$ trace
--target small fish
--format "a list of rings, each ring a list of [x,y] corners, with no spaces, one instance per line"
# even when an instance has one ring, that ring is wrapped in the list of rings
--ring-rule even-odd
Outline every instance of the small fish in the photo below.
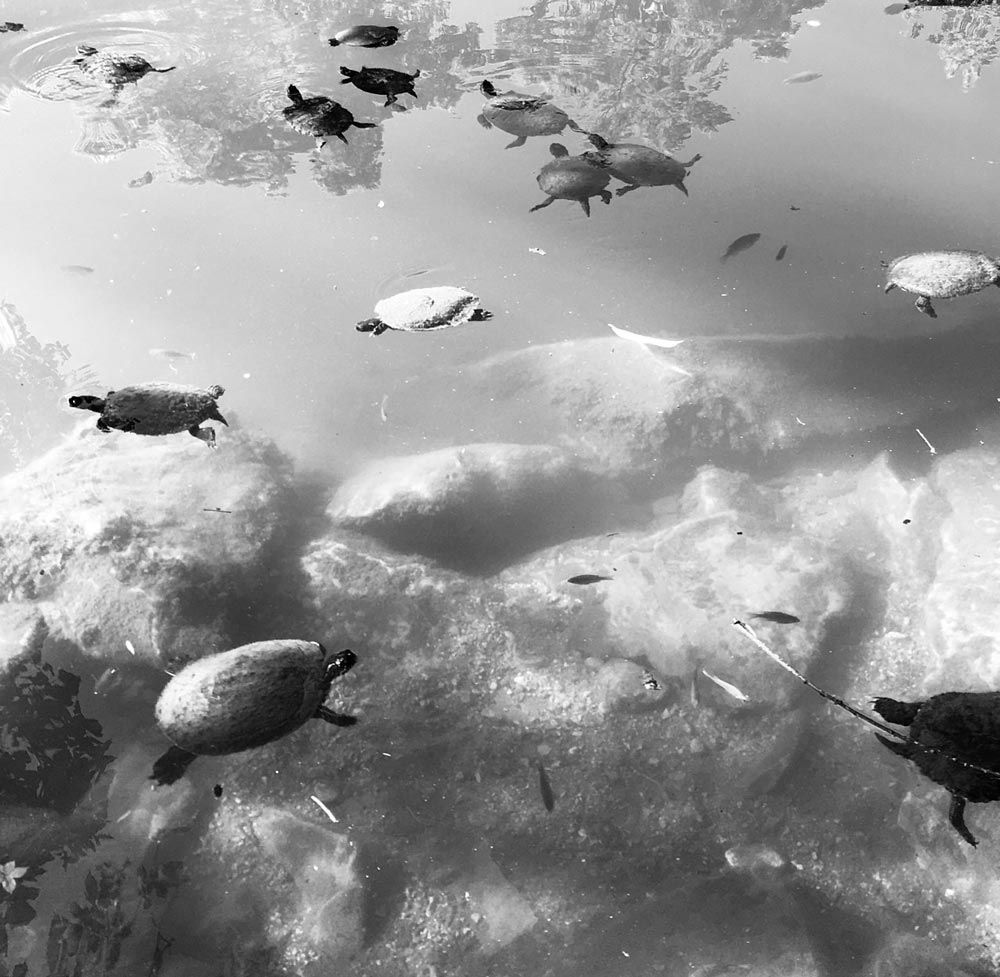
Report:
[[[821,78],[823,74],[813,71],[804,71],[788,77],[783,80],[783,84],[789,84],[806,83]]]
[[[800,211],[801,209],[800,207],[793,205],[791,205],[789,209],[792,211]]]
[[[380,415],[382,422],[388,422],[387,406],[389,398],[389,394],[385,394],[382,399],[380,405]]]
[[[71,264],[59,266],[61,271],[81,277],[85,277],[93,273],[95,269],[91,266]]]
[[[136,651],[133,643],[127,638],[124,643],[126,648],[130,654],[135,655]]]
[[[603,581],[608,581],[614,578],[608,576],[588,573],[578,575],[568,578],[567,582],[576,585],[588,585]]]
[[[718,677],[703,668],[700,671],[710,680],[731,696],[741,702],[745,702],[749,701],[749,697],[735,686]]]
[[[332,823],[339,823],[339,819],[335,815],[330,809],[320,798],[315,795],[310,795],[310,799],[317,804],[326,816],[330,819]]]
[[[539,788],[543,804],[548,812],[553,811],[555,804],[555,796],[549,779],[542,762],[536,760],[539,777]]]
[[[689,688],[690,702],[693,707],[699,707],[701,703],[699,676],[700,666],[696,665],[693,671]]]
[[[775,261],[781,261],[785,256],[787,252],[787,244],[783,244],[779,249],[775,256]]]
[[[907,3],[892,3],[884,8],[884,13],[891,15],[897,14],[909,9],[911,5]]]
[[[202,511],[228,514],[232,514],[232,510],[227,510],[217,507],[211,508],[203,508]]]
[[[221,798],[223,795],[223,785],[216,783],[213,788],[213,793],[216,798]]]
[[[750,233],[739,237],[731,243],[721,257],[720,260],[724,262],[729,258],[753,246],[761,237],[761,233]]]
[[[142,176],[130,180],[127,185],[130,188],[136,188],[148,185],[153,181],[154,177],[151,171],[147,170]]]
[[[168,361],[185,360],[194,360],[196,353],[164,348],[150,348],[148,352],[151,356]]]
[[[800,623],[800,618],[784,612],[776,611],[769,611],[750,615],[751,619],[756,618],[779,624],[791,624]]]
[[[661,687],[658,681],[652,673],[648,670],[644,672],[642,684],[647,690],[654,691],[659,691]]]

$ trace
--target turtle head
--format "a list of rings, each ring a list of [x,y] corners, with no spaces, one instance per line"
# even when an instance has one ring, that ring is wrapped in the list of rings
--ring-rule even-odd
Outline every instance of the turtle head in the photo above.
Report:
[[[590,133],[587,138],[596,149],[603,150],[610,148],[611,144],[606,141],[603,137],[595,133]]]
[[[289,84],[286,90],[287,97],[296,105],[300,104],[303,100],[300,90],[293,84]]]
[[[385,328],[381,319],[376,317],[360,321],[356,326],[357,331],[365,333],[371,333],[378,336]]]
[[[106,403],[105,399],[91,395],[76,395],[69,397],[68,403],[72,408],[84,409],[100,413],[104,411]]]
[[[490,81],[484,79],[481,83],[480,88],[483,94],[488,97],[494,97],[498,94],[497,91]]]
[[[225,392],[225,388],[218,384],[210,386],[207,391],[212,398],[218,400]]]
[[[347,83],[355,76],[360,73],[355,70],[345,66],[341,66],[340,71],[345,77],[342,81],[342,83]]]
[[[77,54],[83,57],[91,56],[97,54],[98,50],[93,46],[86,44],[78,44],[76,48]]]
[[[567,148],[563,145],[559,143],[552,143],[549,148],[551,155],[556,158],[560,158],[567,157],[569,154]]]
[[[357,657],[351,650],[347,649],[332,655],[327,652],[323,645],[319,643],[319,648],[324,653],[325,669],[325,680],[330,682],[349,671],[357,663]]]

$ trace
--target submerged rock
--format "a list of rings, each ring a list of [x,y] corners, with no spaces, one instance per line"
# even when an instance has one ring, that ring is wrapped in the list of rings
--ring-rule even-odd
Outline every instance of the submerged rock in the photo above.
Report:
[[[446,565],[474,572],[493,569],[554,540],[596,531],[627,510],[617,492],[598,477],[586,471],[572,455],[556,447],[542,444],[471,444],[410,456],[385,459],[371,464],[339,487],[330,505],[328,514],[338,526],[372,536],[398,550],[430,556]]]
[[[228,635],[237,618],[244,624],[247,604],[265,606],[280,594],[282,539],[286,539],[290,477],[286,461],[271,444],[235,434],[224,450],[195,457],[190,440],[110,438],[91,429],[79,431],[30,465],[0,481],[0,591],[10,598],[35,602],[46,616],[54,636],[69,639],[90,656],[119,664],[143,660],[159,665],[197,657],[233,644]]]

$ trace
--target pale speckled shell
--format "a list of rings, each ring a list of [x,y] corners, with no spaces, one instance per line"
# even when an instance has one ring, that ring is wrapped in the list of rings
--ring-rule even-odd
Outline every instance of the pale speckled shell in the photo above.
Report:
[[[326,676],[327,657],[317,642],[288,639],[251,643],[226,652],[210,655],[186,666],[170,680],[157,701],[154,715],[161,730],[178,747],[199,755],[224,755],[254,748],[283,737],[308,721],[324,701],[330,684]]]
[[[469,320],[479,304],[479,297],[465,290],[450,285],[429,288],[409,290],[379,301],[375,307],[375,315],[393,329],[410,331],[417,330],[426,331],[458,325]]]
[[[577,157],[560,157],[545,165],[537,175],[537,182],[541,190],[552,197],[575,200],[589,197],[597,194],[610,183],[610,172],[587,160]]]
[[[484,108],[482,114],[496,128],[515,136],[539,136],[560,134],[569,123],[569,117],[566,112],[553,105],[544,103],[529,107],[512,109],[503,107],[502,100],[500,104],[488,103]]]
[[[652,148],[636,144],[613,144],[609,148],[585,153],[585,157],[592,160],[599,165],[607,167],[613,176],[626,182],[646,186],[655,186],[673,184],[683,181],[687,173],[686,168],[673,158]]]
[[[949,298],[975,292],[1000,281],[1000,266],[995,259],[981,252],[964,250],[922,252],[900,256],[892,261],[886,269],[886,285],[896,287],[915,294],[932,298]]]

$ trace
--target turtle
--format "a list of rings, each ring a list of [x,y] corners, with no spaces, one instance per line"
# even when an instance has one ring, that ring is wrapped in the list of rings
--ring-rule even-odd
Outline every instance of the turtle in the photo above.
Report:
[[[950,792],[949,821],[962,838],[974,847],[978,843],[964,822],[965,802],[982,803],[1000,800],[1000,691],[986,692],[944,692],[917,702],[907,702],[881,697],[873,699],[873,707],[888,723],[908,727],[908,735],[905,741],[898,741],[876,734],[880,742],[895,754],[913,762],[921,773]]]
[[[24,26],[22,23],[12,22],[4,22],[0,24],[0,33],[14,32],[24,31]]]
[[[488,100],[477,120],[486,129],[494,127],[518,137],[504,148],[513,148],[523,146],[529,136],[559,135],[567,126],[574,131],[585,134],[584,130],[561,109],[551,104],[548,96],[537,96],[511,91],[499,93],[487,79],[479,87]]]
[[[84,73],[98,81],[111,87],[117,91],[130,82],[135,83],[150,72],[163,73],[175,70],[176,66],[165,68],[154,68],[142,55],[132,54],[126,55],[103,52],[90,45],[80,43],[76,48],[78,56],[73,61]]]
[[[377,303],[375,307],[375,317],[359,321],[355,329],[377,336],[389,329],[414,332],[432,331],[455,326],[470,321],[484,321],[492,317],[492,313],[480,307],[478,295],[450,285],[410,290],[396,294]]]
[[[608,169],[609,173],[627,185],[616,188],[616,195],[621,196],[643,186],[675,186],[687,196],[688,192],[683,181],[689,170],[701,157],[698,153],[689,162],[681,162],[666,154],[639,144],[623,143],[611,144],[599,135],[592,133],[587,138],[597,148],[582,155]]]
[[[337,713],[324,704],[333,681],[356,665],[357,657],[350,649],[331,654],[319,642],[294,639],[279,639],[250,643],[228,651],[215,653],[190,663],[170,679],[158,698],[155,708],[156,724],[174,745],[154,763],[152,778],[159,784],[171,784],[179,778],[198,755],[231,755],[264,745],[289,734],[313,718],[344,727],[356,724],[356,717]]]
[[[933,318],[938,316],[931,303],[931,298],[950,298],[976,292],[991,285],[1000,285],[1000,261],[981,252],[969,250],[945,250],[914,253],[897,257],[887,265],[883,262],[886,272],[885,293],[897,287],[917,295],[916,308]]]
[[[357,25],[337,32],[328,42],[331,46],[345,45],[372,48],[391,46],[399,39],[399,28],[395,26]]]
[[[600,196],[606,205],[613,199],[611,193],[605,189],[610,180],[609,171],[584,156],[569,156],[567,148],[559,143],[552,143],[549,148],[554,160],[542,167],[537,176],[537,181],[541,190],[549,196],[543,203],[530,208],[531,212],[548,206],[556,199],[576,200],[586,215],[590,216],[589,197]]]
[[[343,132],[350,127],[365,128],[377,127],[377,123],[355,121],[350,111],[335,101],[324,96],[303,97],[294,83],[287,86],[287,95],[293,104],[282,109],[283,118],[300,134],[316,137],[320,148],[324,146],[329,136],[335,136],[346,144],[347,140]]]
[[[341,84],[353,84],[362,91],[386,96],[385,106],[387,107],[395,103],[399,94],[409,94],[415,98],[419,97],[414,89],[414,81],[420,74],[419,69],[411,74],[387,68],[369,68],[363,66],[359,71],[344,66],[339,69],[345,77]]]
[[[229,425],[218,409],[217,401],[224,393],[224,388],[218,384],[206,389],[165,382],[152,382],[109,391],[104,398],[90,395],[74,395],[69,398],[69,406],[100,413],[97,429],[107,434],[112,429],[144,435],[165,435],[185,431],[206,442],[209,447],[215,447],[215,431],[212,427],[200,428],[200,424],[207,420],[216,420]]]

